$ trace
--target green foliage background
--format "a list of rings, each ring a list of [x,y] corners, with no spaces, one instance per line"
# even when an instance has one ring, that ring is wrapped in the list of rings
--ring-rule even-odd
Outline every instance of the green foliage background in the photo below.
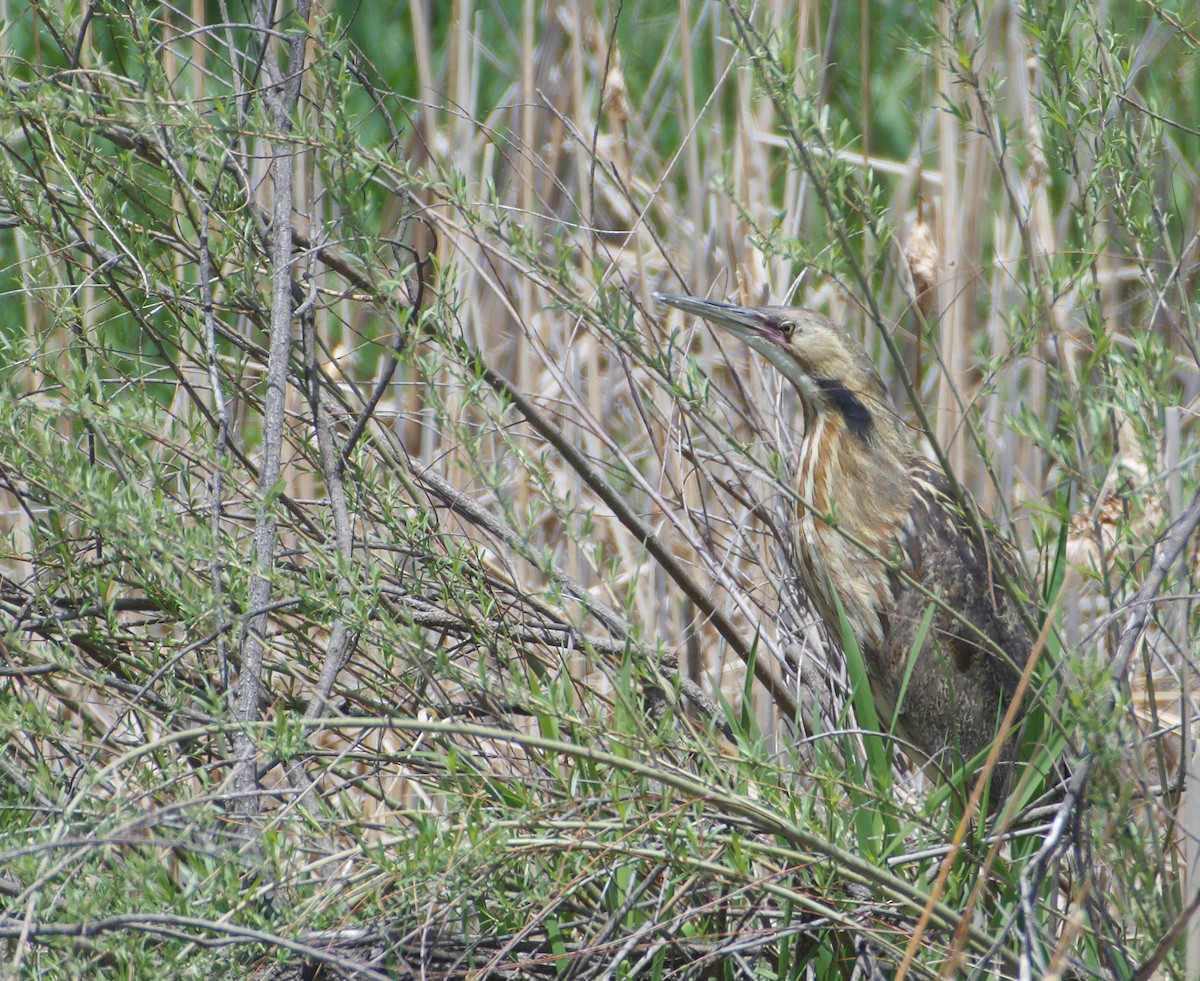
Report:
[[[1189,787],[1197,641],[1195,552],[1200,238],[1200,25],[1193,3],[661,3],[330,4],[277,10],[196,1],[187,9],[140,3],[9,5],[0,24],[0,625],[0,888],[5,976],[510,977],[1195,977],[1200,951],[1191,929],[1200,807]],[[858,727],[846,667],[796,591],[788,531],[797,407],[768,369],[650,301],[655,289],[764,301],[790,297],[831,314],[864,340],[919,445],[937,453],[1025,557],[1030,618],[1048,625],[1027,734],[1029,760],[1089,767],[1087,794],[1072,812],[1031,778],[1009,812],[983,820],[964,812],[970,779],[932,787],[884,737]],[[292,174],[290,229],[272,218],[282,172]]]

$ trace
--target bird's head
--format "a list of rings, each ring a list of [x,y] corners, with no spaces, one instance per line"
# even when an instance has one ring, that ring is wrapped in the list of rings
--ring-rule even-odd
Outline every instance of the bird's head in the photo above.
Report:
[[[769,360],[795,387],[808,413],[834,410],[840,414],[850,434],[867,443],[879,436],[880,426],[892,432],[896,424],[881,379],[866,351],[841,328],[818,312],[806,308],[781,306],[745,307],[675,294],[653,293],[655,300],[699,317],[733,334]]]

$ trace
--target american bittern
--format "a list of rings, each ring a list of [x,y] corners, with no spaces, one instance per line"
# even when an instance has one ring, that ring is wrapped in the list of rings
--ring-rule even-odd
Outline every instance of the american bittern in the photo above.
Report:
[[[1015,582],[1016,563],[1010,545],[986,532],[980,537],[954,502],[945,473],[915,452],[869,356],[841,329],[816,311],[791,307],[749,308],[656,292],[656,299],[727,330],[769,360],[796,387],[804,424],[795,478],[798,511],[793,529],[799,583],[835,641],[841,638],[837,598],[865,665],[881,726],[892,726],[912,756],[929,758],[948,771],[991,745],[1031,650],[1031,636],[1003,585]],[[990,788],[993,808],[1006,796],[1017,740],[1006,742]],[[931,618],[923,639],[919,628],[928,614]]]

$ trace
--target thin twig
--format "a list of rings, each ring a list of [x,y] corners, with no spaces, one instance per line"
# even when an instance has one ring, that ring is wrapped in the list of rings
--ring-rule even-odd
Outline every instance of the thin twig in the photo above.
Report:
[[[271,321],[264,406],[258,510],[253,541],[255,572],[250,581],[247,605],[252,611],[266,606],[270,598],[277,525],[274,501],[280,476],[293,312],[292,285],[292,228],[294,147],[286,137],[291,128],[291,115],[298,101],[308,34],[297,30],[289,35],[287,76],[280,78],[274,59],[269,55],[270,42],[264,39],[264,64],[270,85],[264,90],[278,134],[271,142],[272,154],[273,208],[271,230],[271,266],[272,288]],[[246,724],[259,719],[267,616],[262,614],[251,617],[243,634],[241,666],[233,708],[233,719]],[[231,780],[236,809],[246,814],[257,811],[255,741],[247,729],[235,738],[234,754],[236,761]],[[256,5],[256,18],[262,27],[268,27],[272,6],[261,0]],[[296,17],[307,23],[311,0],[297,0]]]
[[[1128,612],[1113,661],[1113,677],[1108,712],[1116,709],[1120,695],[1126,688],[1130,663],[1148,625],[1154,604],[1169,571],[1181,555],[1200,522],[1200,492],[1197,492],[1188,508],[1156,552],[1149,571],[1138,592],[1128,606]],[[1032,935],[1036,921],[1036,897],[1052,864],[1070,845],[1082,824],[1083,801],[1094,757],[1086,750],[1081,759],[1072,765],[1072,773],[1064,799],[1058,807],[1044,842],[1021,876],[1021,907],[1027,934]],[[1021,949],[1020,976],[1023,981],[1030,981],[1034,975],[1031,945],[1026,942]]]

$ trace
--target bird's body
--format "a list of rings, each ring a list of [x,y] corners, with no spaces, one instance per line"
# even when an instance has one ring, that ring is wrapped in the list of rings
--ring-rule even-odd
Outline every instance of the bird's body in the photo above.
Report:
[[[881,725],[894,728],[912,755],[928,758],[947,773],[992,743],[1000,720],[1012,700],[1033,643],[1004,585],[1016,581],[1016,564],[1010,546],[994,535],[977,533],[955,504],[944,473],[917,454],[887,397],[883,383],[865,351],[837,326],[815,311],[791,307],[744,308],[681,296],[655,294],[657,299],[725,328],[769,359],[797,389],[804,418],[796,471],[797,512],[793,525],[800,585],[835,640],[841,640],[839,603],[865,663]],[[1008,741],[991,785],[993,806],[1007,792],[1016,740]],[[931,617],[923,639],[920,624]]]

